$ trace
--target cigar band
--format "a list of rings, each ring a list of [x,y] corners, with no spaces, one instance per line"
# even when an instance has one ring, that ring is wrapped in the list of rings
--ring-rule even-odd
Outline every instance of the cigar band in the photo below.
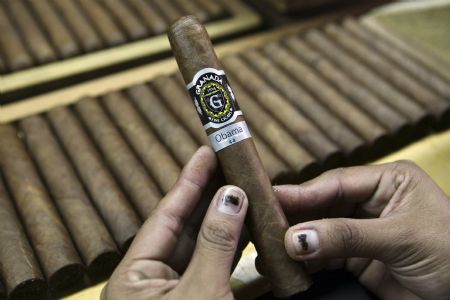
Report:
[[[239,122],[233,123],[218,130],[208,136],[213,149],[217,152],[225,148],[248,138],[251,138],[251,135],[245,121],[241,121]]]
[[[192,81],[186,86],[191,95],[200,118],[205,129],[212,128],[221,128],[234,122],[238,116],[242,114],[223,70],[219,70],[212,68],[204,68],[195,74]]]

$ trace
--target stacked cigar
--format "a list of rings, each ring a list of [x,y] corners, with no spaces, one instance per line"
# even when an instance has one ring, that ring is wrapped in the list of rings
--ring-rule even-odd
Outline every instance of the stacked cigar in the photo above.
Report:
[[[0,74],[12,72],[88,53],[133,41],[165,33],[169,24],[183,15],[188,14],[194,14],[205,23],[230,16],[230,12],[225,1],[193,0],[48,0],[1,0],[0,5]]]
[[[148,82],[93,98],[86,98],[69,107],[60,107],[39,115],[30,116],[14,123],[0,125],[0,274],[10,299],[25,299],[46,294],[49,286],[52,292],[73,288],[84,282],[109,275],[142,223],[151,213],[162,196],[170,190],[182,168],[200,145],[209,144],[181,76],[177,74],[160,76]],[[347,19],[342,22],[285,37],[281,40],[225,57],[222,62],[240,106],[244,113],[264,165],[273,182],[299,182],[330,168],[367,161],[422,136],[431,129],[449,127],[450,85],[432,70],[426,68],[359,21]]]
[[[347,0],[290,0],[264,0],[279,11],[283,13],[289,13],[307,10],[309,9],[313,9],[327,5],[335,3],[340,3],[351,2]]]

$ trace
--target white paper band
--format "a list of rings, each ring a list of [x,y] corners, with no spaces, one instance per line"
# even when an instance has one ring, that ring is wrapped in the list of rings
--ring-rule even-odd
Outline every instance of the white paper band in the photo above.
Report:
[[[252,138],[250,132],[245,121],[234,123],[223,128],[209,135],[208,137],[215,152],[217,152],[225,148],[241,141],[248,138]]]

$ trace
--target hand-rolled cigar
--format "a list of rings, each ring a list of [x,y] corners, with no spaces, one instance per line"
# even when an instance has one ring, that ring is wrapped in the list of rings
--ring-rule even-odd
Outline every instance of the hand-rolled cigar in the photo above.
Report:
[[[75,108],[84,124],[90,133],[93,139],[98,146],[104,158],[130,198],[133,205],[143,221],[148,218],[162,197],[156,185],[145,169],[135,155],[100,105],[96,99],[90,98],[86,98],[76,103]]]
[[[65,1],[53,0],[53,4],[57,9],[62,17],[66,22],[76,37],[82,49],[87,52],[91,52],[99,49],[103,47],[102,42],[97,34],[84,15],[83,15],[74,1]]]
[[[34,12],[35,16],[38,18],[38,22],[43,25],[52,43],[56,49],[59,53],[61,57],[66,58],[74,56],[80,53],[80,50],[75,39],[71,33],[57,14],[54,8],[50,5],[49,0],[33,1],[35,0],[27,0],[27,4],[31,7]]]
[[[141,18],[153,35],[154,34],[160,34],[166,31],[168,27],[168,23],[164,19],[155,9],[152,3],[144,0],[130,0],[126,3],[131,6],[133,9]]]
[[[173,115],[164,105],[155,93],[146,85],[136,85],[128,89],[128,93],[131,99],[138,108],[152,128],[156,131],[160,139],[164,144],[173,154],[177,160],[182,166],[186,165],[199,146],[198,145],[188,132],[176,119]]]
[[[2,74],[6,72],[6,67],[3,59],[0,54],[0,74]]]
[[[28,9],[24,4],[23,0],[9,0],[4,2],[11,15],[24,37],[23,41],[29,49],[31,54],[38,63],[42,64],[51,62],[56,60],[57,56],[54,50]]]
[[[2,175],[0,173],[0,272],[0,276],[5,284],[5,294],[9,294],[9,299],[22,299],[22,300],[40,297],[45,297],[47,290],[47,286],[42,274],[37,260],[29,243],[21,223],[19,219],[6,189],[3,183]],[[0,279],[0,285],[2,284]]]
[[[181,11],[175,6],[174,5],[172,1],[160,0],[153,0],[152,3],[161,13],[169,23],[170,24],[174,22],[176,20],[183,15]]]
[[[221,1],[198,0],[197,0],[192,0],[200,6],[204,8],[207,12],[209,16],[208,20],[213,20],[218,19],[225,15],[227,13],[226,12],[224,8],[222,4],[221,6]]]
[[[122,0],[101,0],[101,2],[114,17],[116,22],[121,25],[130,39],[134,40],[143,38],[149,35],[149,32],[146,27],[134,14],[125,4]]]
[[[315,158],[306,150],[287,132],[283,126],[254,101],[233,76],[234,75],[229,74],[229,79],[233,86],[234,94],[238,95],[240,106],[246,114],[246,119],[254,130],[257,131],[264,140],[271,145],[274,150],[292,169],[301,174],[309,174],[313,175],[318,173],[318,167]]]
[[[257,72],[250,70],[243,61],[236,57],[231,58],[224,62],[225,67],[229,66],[231,72],[240,79],[241,82],[246,82],[246,86],[253,92],[261,105],[266,107],[289,131],[302,145],[318,158],[320,162],[326,169],[338,166],[344,159],[343,155],[339,148],[328,139],[313,123],[291,104],[288,100],[281,96],[287,84],[292,84],[288,77],[284,74],[268,59],[252,48],[241,55],[254,67]],[[279,92],[267,84],[268,82],[281,87]],[[268,80],[266,82],[259,76],[263,76]]]
[[[57,142],[52,135],[49,127],[44,118],[40,116],[31,116],[20,121],[20,127],[24,134],[24,139],[33,158],[39,168],[51,195],[71,235],[90,274],[99,277],[110,273],[120,260],[120,255],[115,244],[108,231],[92,204],[69,161],[65,156]]]
[[[120,92],[111,92],[103,97],[102,102],[107,111],[129,143],[140,158],[147,170],[151,175],[163,193],[164,194],[168,193],[177,179],[181,171],[180,167],[169,153],[167,149],[161,144],[158,138],[151,128],[146,123],[140,114],[133,106],[128,98]]]
[[[5,63],[10,71],[15,71],[31,67],[33,63],[32,59],[21,40],[19,34],[14,27],[4,9],[2,5],[0,5],[0,28],[1,32],[0,37],[0,49],[3,53],[5,57]]]
[[[285,232],[289,225],[275,196],[269,179],[262,166],[244,119],[212,47],[211,42],[205,29],[195,17],[188,16],[182,18],[172,25],[169,31],[169,40],[181,71],[195,102],[200,117],[219,159],[227,182],[241,187],[246,193],[250,202],[249,210],[247,219],[251,235],[267,272],[267,276],[271,283],[276,297],[287,297],[306,289],[310,286],[311,281],[302,264],[293,261],[286,253],[283,242]]]
[[[253,132],[252,135],[257,151],[260,156],[261,160],[266,171],[273,184],[277,184],[288,181],[288,179],[295,179],[289,175],[290,171],[289,168],[273,151],[259,136],[256,132]]]
[[[96,1],[88,0],[79,0],[78,2],[80,5],[81,9],[88,18],[105,43],[109,46],[113,46],[125,43],[126,39],[125,34],[121,30],[115,23],[105,8],[101,4]]]
[[[406,71],[424,84],[428,86],[438,93],[441,96],[447,99],[450,99],[450,84],[443,79],[438,75],[416,61],[406,53],[392,43],[388,43],[384,38],[362,22],[359,22],[351,18],[346,18],[343,23],[345,28],[353,34],[373,48],[374,48]]]
[[[439,121],[450,119],[450,102],[444,100],[431,90],[398,68],[394,67],[394,65],[372,49],[361,43],[344,30],[333,24],[328,24],[324,31],[331,37],[343,48],[371,67],[411,97],[418,103],[429,110],[437,117]]]
[[[7,186],[8,186],[33,247],[37,255],[44,274],[50,286],[56,290],[64,289],[79,283],[84,275],[84,268],[67,230],[51,200],[33,164],[17,134],[16,129],[11,125],[0,125],[0,164]]]
[[[0,299],[2,300],[6,300],[7,296],[6,298],[6,293],[5,288],[3,284],[3,280],[0,276]]]
[[[348,74],[356,81],[361,83],[375,94],[379,96],[398,111],[407,117],[415,124],[422,125],[428,122],[430,116],[425,110],[412,100],[379,76],[340,49],[318,30],[311,30],[304,36],[308,43],[336,64],[340,69]],[[296,49],[298,45],[295,37],[285,42],[289,49],[298,55],[300,55]]]
[[[88,191],[92,200],[121,250],[126,250],[134,237],[141,224],[141,222],[123,193],[103,162],[100,155],[93,144],[84,131],[80,123],[72,112],[66,107],[60,107],[52,110],[47,113],[51,126],[56,134],[64,149],[70,158],[80,177]]]
[[[163,101],[176,116],[186,127],[199,144],[204,145],[209,145],[208,139],[203,131],[201,122],[199,120],[195,108],[191,105],[192,101],[185,89],[178,85],[175,79],[165,76],[161,77],[158,77],[152,80],[152,85],[161,96]],[[178,108],[183,107],[183,110]]]
[[[336,117],[314,99],[296,82],[277,70],[275,65],[268,66],[266,62],[265,74],[266,78],[275,80],[276,85],[279,86],[287,100],[297,109],[291,109],[303,112],[307,116],[325,133],[349,155],[353,155],[361,150],[364,144],[364,140],[357,135],[346,125],[340,119]],[[258,91],[258,87],[264,85],[262,83],[252,88],[256,91]],[[262,65],[254,62],[256,67],[260,66],[260,71],[263,71]],[[293,59],[292,66],[298,62]],[[279,79],[274,78],[279,75]],[[261,95],[261,97],[269,97],[267,96]],[[253,80],[250,84],[254,85]],[[281,120],[284,120],[281,115]],[[262,103],[264,102],[262,98]]]
[[[376,122],[370,117],[351,103],[322,78],[311,68],[305,65],[296,64],[298,68],[302,67],[302,73],[289,74],[295,79],[309,89],[324,106],[330,109],[333,113],[347,124],[351,128],[369,143],[377,143],[383,141],[387,132],[380,124]]]
[[[410,129],[409,122],[405,117],[401,115],[364,88],[359,85],[354,83],[346,74],[340,71],[337,67],[327,60],[321,57],[314,61],[314,65],[310,64],[310,67],[315,69],[321,75],[332,83],[356,105],[362,109],[366,113],[373,117],[377,122],[383,125],[397,136],[400,137]],[[296,63],[297,58],[291,54],[278,44],[272,43],[264,47],[265,53],[284,68],[293,72],[300,71],[292,68]],[[313,51],[304,43],[297,39],[297,52],[302,56],[306,56]]]
[[[175,0],[175,4],[179,6],[183,13],[183,15],[194,15],[202,22],[206,22],[208,19],[208,14],[201,4],[200,6],[197,2],[193,1],[179,0]]]

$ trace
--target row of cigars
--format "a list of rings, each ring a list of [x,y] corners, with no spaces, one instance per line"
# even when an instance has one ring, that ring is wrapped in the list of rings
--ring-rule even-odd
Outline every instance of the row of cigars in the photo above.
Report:
[[[223,1],[196,0],[62,0],[0,0],[0,28],[2,33],[0,37],[0,74],[12,72],[100,50],[165,33],[169,25],[181,16],[188,14],[196,15],[203,23],[227,17],[230,13]]]
[[[28,299],[46,294],[49,286],[53,292],[76,286],[88,275],[93,279],[109,274],[118,262],[144,220],[149,216],[161,197],[170,190],[182,168],[200,145],[209,143],[179,73],[168,76],[159,76],[149,82],[135,85],[120,91],[113,91],[96,98],[86,98],[69,107],[61,107],[0,126],[0,225],[0,273],[10,299]],[[248,123],[264,165],[273,182],[298,182],[333,167],[362,162],[413,140],[434,128],[444,128],[450,124],[450,87],[448,82],[407,55],[359,21],[347,18],[340,24],[329,24],[321,28],[287,36],[280,40],[224,57],[222,63]]]

